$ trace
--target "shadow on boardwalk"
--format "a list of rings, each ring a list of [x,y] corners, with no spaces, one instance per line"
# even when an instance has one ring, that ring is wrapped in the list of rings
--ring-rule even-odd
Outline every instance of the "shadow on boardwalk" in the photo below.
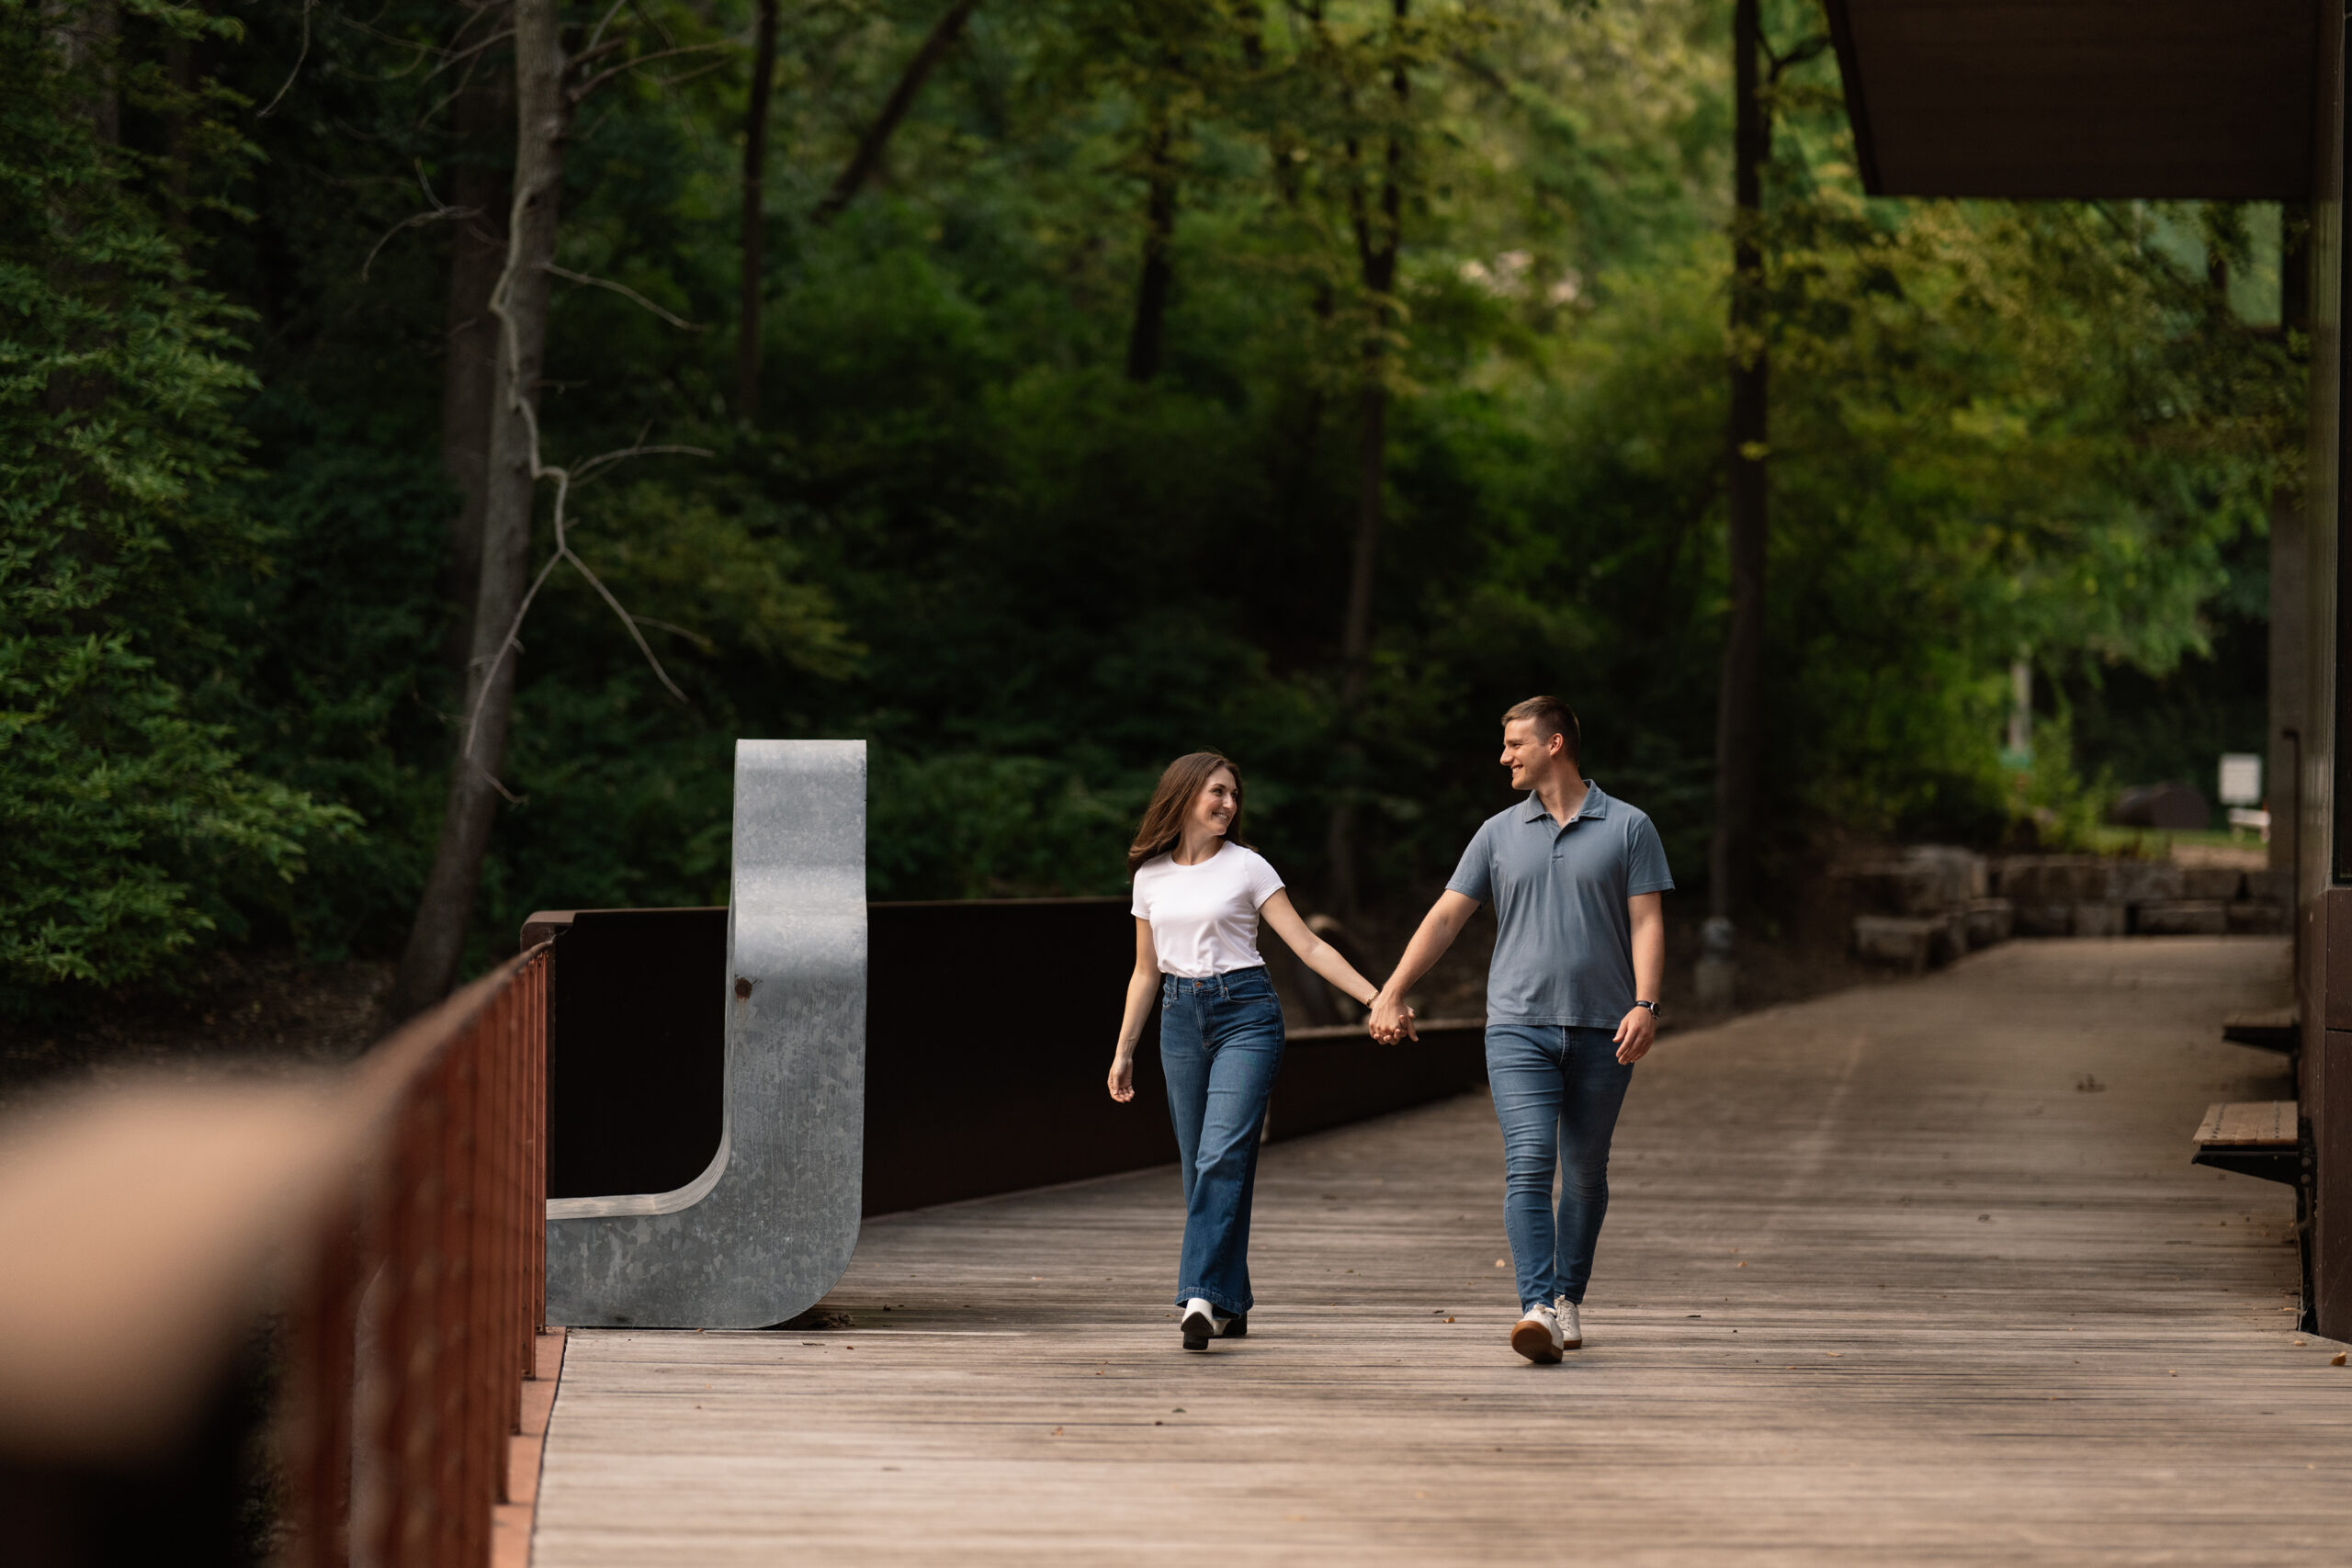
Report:
[[[1719,1562],[2339,1562],[2352,1530],[2352,1370],[2327,1366],[2333,1345],[2292,1334],[2296,1271],[2287,1190],[2188,1166],[2188,1137],[2208,1100],[2291,1096],[2270,1057],[2219,1043],[2223,1012],[2274,1001],[2285,984],[2283,945],[2259,939],[2012,943],[1922,981],[1863,988],[1668,1040],[1638,1073],[1620,1134],[1585,1350],[1556,1369],[1521,1363],[1503,1343],[1515,1310],[1501,1236],[1499,1140],[1483,1094],[1267,1150],[1260,1188],[1251,1337],[1185,1356],[1167,1302],[1181,1219],[1170,1170],[870,1222],[852,1271],[831,1299],[856,1326],[827,1333],[581,1333],[573,1338],[548,1447],[536,1556],[539,1567],[823,1563]]]

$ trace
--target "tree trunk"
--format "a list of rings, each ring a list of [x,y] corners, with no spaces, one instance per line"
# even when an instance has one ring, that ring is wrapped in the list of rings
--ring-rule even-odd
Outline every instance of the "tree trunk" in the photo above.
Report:
[[[1727,446],[1728,547],[1731,608],[1721,672],[1716,744],[1716,816],[1710,859],[1711,914],[1729,919],[1744,900],[1752,869],[1757,807],[1768,547],[1766,462],[1768,427],[1765,274],[1761,240],[1761,176],[1770,151],[1770,124],[1758,92],[1759,0],[1736,0],[1735,197],[1729,361],[1731,402]]]
[[[1172,134],[1163,109],[1156,113],[1147,152],[1148,170],[1142,268],[1126,359],[1126,378],[1136,384],[1148,383],[1155,378],[1160,362],[1163,323],[1173,281],[1170,255],[1178,195],[1177,177],[1170,157]]]
[[[1368,672],[1373,589],[1379,536],[1385,524],[1385,467],[1387,389],[1375,380],[1360,389],[1358,400],[1357,509],[1341,650],[1343,667],[1339,699],[1340,750],[1346,775],[1336,792],[1327,831],[1331,904],[1341,919],[1351,918],[1358,908],[1360,892],[1355,873],[1357,798],[1364,750],[1355,727]]]
[[[778,17],[777,0],[759,0],[757,34],[748,100],[742,179],[740,301],[736,411],[740,420],[756,421],[759,405],[764,230],[764,163],[776,46]]]
[[[44,18],[52,24],[47,40],[68,76],[68,89],[95,141],[107,148],[120,145],[120,112],[118,70],[120,17],[117,0],[92,0],[76,10],[58,6],[45,9]],[[86,370],[61,370],[51,377],[42,390],[43,408],[53,414],[85,413],[100,406],[110,382],[103,373]],[[66,235],[79,235],[87,220],[91,193],[53,186],[50,196],[56,221]],[[47,267],[60,292],[74,294],[115,278],[111,265],[82,271],[51,255]],[[78,482],[90,504],[100,504],[96,476],[87,474]]]
[[[68,70],[81,78],[83,106],[96,141],[106,146],[120,144],[120,111],[117,56],[120,32],[120,14],[118,0],[91,0],[74,12],[61,7],[51,11],[58,23],[51,32],[51,40]]]
[[[1374,221],[1359,208],[1355,223],[1363,284],[1374,316],[1363,350],[1363,381],[1358,398],[1359,426],[1356,517],[1341,644],[1342,672],[1337,716],[1344,773],[1326,830],[1332,907],[1342,920],[1353,915],[1359,900],[1356,863],[1357,795],[1364,754],[1356,722],[1369,671],[1373,603],[1378,547],[1385,523],[1385,434],[1389,399],[1386,378],[1386,338],[1401,239],[1401,174],[1403,145],[1400,127],[1387,136],[1378,219]],[[1409,92],[1409,79],[1401,64],[1392,71],[1391,88],[1400,118]],[[1392,16],[1399,23],[1407,17],[1409,0],[1393,0]]]
[[[462,85],[453,105],[454,153],[449,204],[479,215],[451,221],[441,439],[443,468],[458,489],[461,503],[451,520],[443,592],[453,612],[444,654],[461,691],[472,649],[473,603],[479,588],[488,482],[487,452],[496,368],[497,325],[490,310],[492,292],[504,265],[508,182],[492,150],[501,134],[512,137],[512,84],[493,73]]]
[[[956,0],[920,46],[877,118],[863,136],[850,162],[814,212],[812,220],[819,227],[826,226],[852,201],[877,167],[888,141],[908,111],[927,77],[958,37],[979,0]]]
[[[570,121],[559,0],[514,0],[517,150],[505,264],[490,307],[499,327],[487,454],[483,546],[475,603],[466,710],[471,721],[453,762],[436,852],[387,1007],[394,1018],[404,1018],[447,995],[457,976],[497,802],[517,655],[502,651],[525,590],[537,468],[536,419],[565,143]]]
[[[164,48],[165,71],[175,100],[165,122],[166,187],[170,224],[175,236],[185,244],[190,227],[191,164],[195,153],[190,110],[198,89],[197,46],[190,40],[175,33],[168,37]]]

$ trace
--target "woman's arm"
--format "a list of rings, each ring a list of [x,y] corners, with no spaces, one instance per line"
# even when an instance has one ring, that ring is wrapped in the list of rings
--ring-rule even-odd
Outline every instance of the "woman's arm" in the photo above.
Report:
[[[1134,1055],[1159,986],[1159,976],[1150,922],[1136,919],[1136,961],[1127,987],[1122,1023],[1108,1078],[1108,1089],[1113,1100],[1124,1103],[1134,1099],[1133,1074]]]
[[[1340,954],[1308,928],[1283,890],[1277,890],[1261,905],[1260,912],[1262,922],[1272,929],[1310,969],[1361,1004],[1369,1006],[1378,989],[1359,974]]]

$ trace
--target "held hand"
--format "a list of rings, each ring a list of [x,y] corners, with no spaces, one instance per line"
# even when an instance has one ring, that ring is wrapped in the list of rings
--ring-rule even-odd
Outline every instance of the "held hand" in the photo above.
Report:
[[[1418,1042],[1418,1032],[1414,1026],[1415,1013],[1397,998],[1384,990],[1375,996],[1367,1021],[1368,1030],[1373,1039],[1383,1043],[1394,1043],[1408,1037]]]
[[[1613,1038],[1618,1046],[1616,1057],[1621,1064],[1631,1065],[1639,1061],[1650,1049],[1656,1038],[1656,1019],[1648,1010],[1638,1006],[1630,1010],[1618,1025]]]
[[[1131,1054],[1116,1053],[1107,1077],[1108,1092],[1114,1101],[1125,1103],[1131,1101],[1135,1096],[1133,1059]]]

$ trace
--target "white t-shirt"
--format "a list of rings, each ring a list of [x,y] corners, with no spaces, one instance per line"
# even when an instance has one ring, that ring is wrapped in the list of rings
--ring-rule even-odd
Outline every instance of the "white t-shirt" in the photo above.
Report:
[[[1180,865],[1167,853],[1148,862],[1135,873],[1132,913],[1151,925],[1159,967],[1162,973],[1191,978],[1204,978],[1263,964],[1257,944],[1259,908],[1284,884],[1265,858],[1239,844],[1226,841],[1211,858],[1193,865]]]

